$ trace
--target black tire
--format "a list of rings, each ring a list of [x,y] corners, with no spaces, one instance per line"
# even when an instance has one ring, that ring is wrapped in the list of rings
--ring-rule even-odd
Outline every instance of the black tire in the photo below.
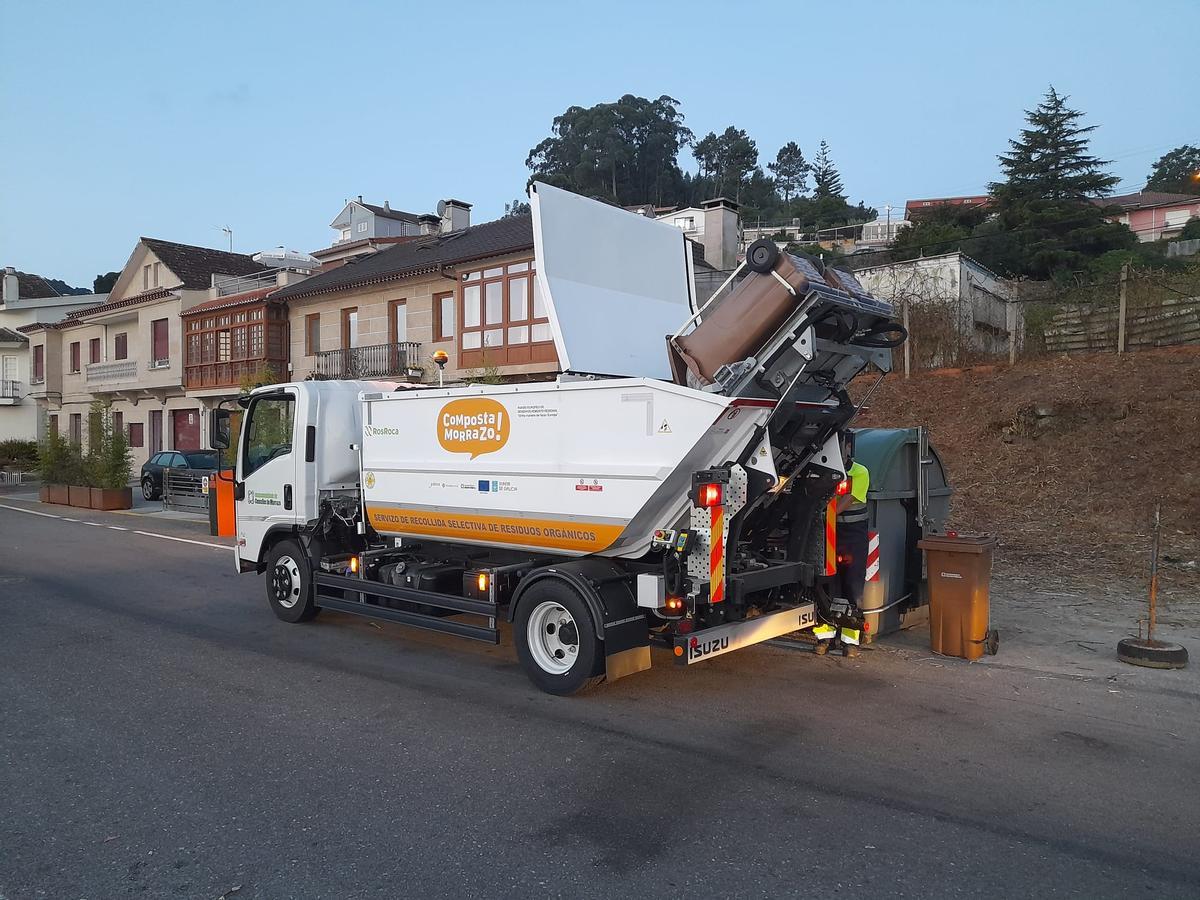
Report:
[[[159,499],[160,494],[158,490],[155,486],[152,478],[148,475],[143,477],[141,486],[142,490],[143,498],[148,501]]]
[[[1119,641],[1117,648],[1118,659],[1129,664],[1153,668],[1175,669],[1185,667],[1188,661],[1188,652],[1182,645],[1162,641],[1127,638]]]
[[[586,603],[574,588],[562,581],[551,578],[537,581],[524,592],[514,619],[513,631],[518,657],[526,674],[536,687],[548,693],[561,696],[571,695],[602,681],[604,658],[602,643],[597,636],[595,623]],[[557,625],[569,617],[573,632],[557,629]],[[553,663],[556,642],[564,649],[558,657],[563,663]],[[531,627],[535,628],[541,637],[536,644],[531,644]],[[565,669],[559,672],[553,668],[563,664]],[[556,633],[567,637],[555,640]]]
[[[279,619],[291,623],[305,622],[315,617],[319,612],[315,599],[311,567],[307,556],[294,540],[282,540],[273,546],[268,556],[265,574],[266,594],[272,610]]]
[[[769,273],[774,267],[780,256],[780,252],[777,245],[771,239],[761,238],[751,244],[747,249],[745,259],[747,267],[752,271],[763,274]]]
[[[986,634],[984,644],[985,653],[992,656],[997,655],[998,651],[999,639],[998,631],[994,630],[989,630]]]

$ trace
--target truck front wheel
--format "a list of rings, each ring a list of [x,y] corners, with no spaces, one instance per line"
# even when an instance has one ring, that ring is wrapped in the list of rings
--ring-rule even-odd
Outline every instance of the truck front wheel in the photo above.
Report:
[[[603,650],[591,615],[583,600],[570,586],[556,580],[544,580],[530,586],[522,598],[514,622],[513,631],[519,659],[528,677],[541,690],[560,696],[571,695],[599,681],[603,670]]]
[[[265,573],[267,598],[275,615],[285,622],[296,623],[311,620],[320,610],[315,604],[311,567],[307,556],[293,540],[283,540],[274,545],[269,554]]]

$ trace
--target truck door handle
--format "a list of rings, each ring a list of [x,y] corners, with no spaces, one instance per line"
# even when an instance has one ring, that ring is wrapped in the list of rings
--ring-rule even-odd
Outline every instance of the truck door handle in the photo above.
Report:
[[[286,510],[291,510],[293,505],[292,494],[292,485],[288,484],[284,485],[283,494],[283,505]]]
[[[243,481],[234,481],[234,496],[235,500],[241,501],[245,499],[245,485]]]

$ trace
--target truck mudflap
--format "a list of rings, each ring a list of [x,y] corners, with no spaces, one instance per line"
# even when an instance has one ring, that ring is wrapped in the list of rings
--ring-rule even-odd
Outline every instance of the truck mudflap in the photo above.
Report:
[[[805,604],[800,606],[769,614],[754,619],[714,627],[675,637],[673,651],[678,665],[689,665],[737,650],[799,630],[811,627],[817,623],[814,604]]]

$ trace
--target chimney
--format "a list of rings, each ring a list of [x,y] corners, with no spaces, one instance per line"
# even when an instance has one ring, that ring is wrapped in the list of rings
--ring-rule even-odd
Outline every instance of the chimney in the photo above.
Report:
[[[383,209],[387,212],[391,212],[389,201],[385,199],[383,203]]]
[[[438,210],[441,221],[441,232],[446,233],[462,230],[470,226],[470,214],[471,204],[452,199],[448,199],[438,203]]]
[[[363,195],[359,194],[361,195],[357,195],[357,202],[361,204],[363,201]]]
[[[16,304],[19,300],[19,282],[17,277],[15,268],[11,266],[7,266],[4,270],[2,289],[0,289],[0,303],[7,304]]]
[[[721,197],[702,202],[701,206],[704,216],[704,228],[702,238],[705,260],[711,265],[722,271],[735,269],[737,262],[738,224],[739,217],[738,204],[726,198]]]
[[[441,218],[433,214],[423,214],[418,217],[419,231],[419,235],[431,235],[439,233],[441,226]]]

